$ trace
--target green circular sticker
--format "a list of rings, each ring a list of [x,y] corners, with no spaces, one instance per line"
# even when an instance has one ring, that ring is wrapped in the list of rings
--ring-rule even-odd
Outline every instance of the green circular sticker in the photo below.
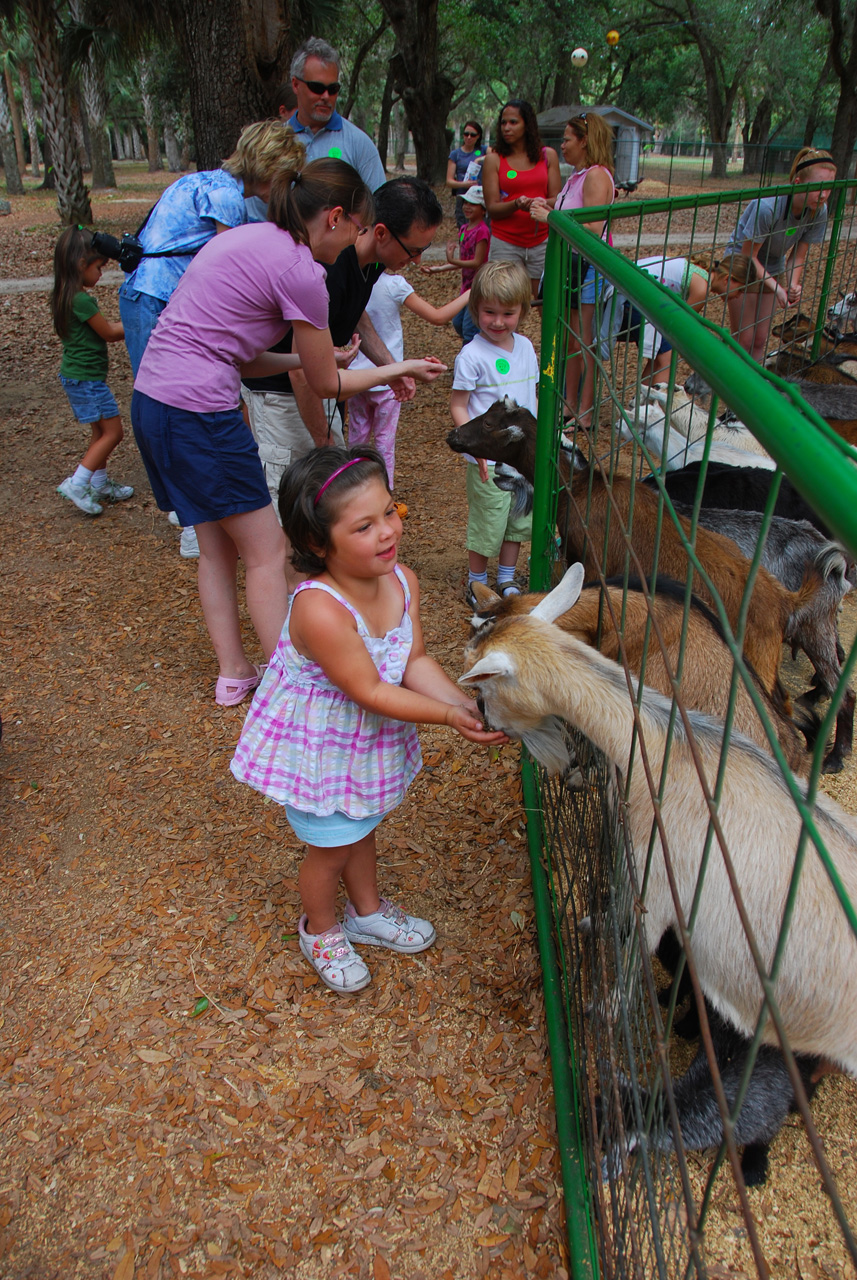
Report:
[[[510,179],[514,179],[518,176],[517,171],[509,170],[506,176]]]
[[[330,157],[335,158],[342,158],[342,149],[339,147],[331,147],[328,153]]]
[[[498,358],[495,364],[497,371],[501,374],[508,374],[510,371],[510,362],[504,358]]]

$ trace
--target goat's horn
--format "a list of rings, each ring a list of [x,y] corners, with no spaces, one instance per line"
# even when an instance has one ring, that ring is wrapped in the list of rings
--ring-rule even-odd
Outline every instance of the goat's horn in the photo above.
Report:
[[[583,563],[576,563],[569,568],[560,583],[531,611],[531,616],[551,623],[570,610],[580,596],[585,574]]]

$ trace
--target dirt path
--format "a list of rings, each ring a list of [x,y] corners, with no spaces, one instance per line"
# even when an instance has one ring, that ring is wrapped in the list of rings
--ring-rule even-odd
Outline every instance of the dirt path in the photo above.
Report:
[[[0,1274],[5,1280],[190,1276],[443,1278],[565,1276],[558,1167],[515,749],[495,759],[439,730],[422,734],[426,767],[405,804],[380,831],[384,886],[437,924],[439,943],[420,958],[373,956],[374,984],[349,1002],[325,990],[303,962],[295,942],[299,848],[278,810],[232,779],[227,766],[243,717],[213,704],[214,667],[196,599],[194,563],[179,559],[177,534],[154,507],[132,439],[122,445],[114,469],[138,494],[95,520],[83,516],[53,492],[82,452],[82,440],[55,376],[60,356],[43,297],[16,293],[2,299],[4,485],[0,497],[0,536],[4,550],[0,774],[6,853],[0,865],[0,1152]],[[446,450],[448,382],[402,413],[398,496],[410,506],[402,555],[421,575],[428,645],[452,675],[460,673],[467,614],[459,594],[464,520],[463,465]],[[52,208],[28,200],[0,229],[3,260],[46,276],[55,233]],[[453,358],[458,342],[415,320],[410,347]],[[113,349],[110,382],[127,419],[132,381],[124,352]],[[414,284],[437,299],[455,291],[452,280],[413,276]],[[104,313],[117,319],[115,286],[97,294]],[[135,206],[107,227],[130,230],[140,215]],[[193,1017],[204,991],[210,1007]]]

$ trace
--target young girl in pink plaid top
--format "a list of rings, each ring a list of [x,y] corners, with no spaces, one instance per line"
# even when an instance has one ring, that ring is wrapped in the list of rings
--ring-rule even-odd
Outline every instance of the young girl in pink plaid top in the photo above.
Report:
[[[433,944],[436,932],[430,922],[410,916],[378,894],[375,829],[383,816],[400,803],[421,762],[416,723],[448,724],[470,741],[492,744],[506,741],[504,734],[485,731],[471,704],[425,651],[419,617],[419,588],[415,576],[396,562],[402,528],[380,454],[369,448],[327,448],[314,450],[286,470],[278,504],[296,570],[312,575],[297,588],[281,638],[248,714],[231,768],[235,776],[285,806],[287,819],[308,848],[298,877],[303,910],[299,926],[300,949],[327,986],[339,992],[359,991],[371,981],[370,972],[352,944],[380,945],[402,953],[418,953]],[[337,922],[336,901],[340,880],[349,894],[343,924]]]

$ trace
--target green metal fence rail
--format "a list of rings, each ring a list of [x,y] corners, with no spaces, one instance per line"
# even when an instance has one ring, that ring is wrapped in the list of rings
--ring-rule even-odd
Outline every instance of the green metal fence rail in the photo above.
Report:
[[[570,729],[574,775],[552,780],[525,752],[523,780],[546,1000],[573,1276],[706,1277],[712,1248],[711,1226],[721,1165],[728,1160],[747,1250],[735,1273],[750,1264],[762,1278],[770,1274],[765,1245],[744,1180],[734,1133],[735,1115],[752,1081],[762,1036],[762,1020],[747,1048],[747,1063],[731,1113],[721,1092],[724,1139],[713,1161],[690,1161],[678,1131],[671,1038],[678,998],[675,988],[662,1009],[664,975],[649,955],[645,921],[645,882],[636,878],[647,851],[630,849],[624,810],[628,784],[579,733]],[[668,385],[672,397],[682,365],[698,372],[714,393],[700,474],[705,475],[718,405],[731,408],[775,460],[775,478],[787,477],[853,557],[857,558],[857,455],[802,398],[795,387],[752,361],[722,327],[706,319],[585,228],[573,214],[553,213],[545,274],[531,566],[531,589],[546,590],[557,577],[557,514],[563,500],[575,520],[559,464],[569,330],[569,256],[576,250],[673,345]],[[610,356],[598,361],[593,426],[574,435],[608,485],[620,474],[639,484],[642,470],[653,470],[659,497],[659,532],[670,523],[681,532],[687,556],[686,607],[694,579],[713,586],[695,550],[699,494],[689,528],[680,524],[663,485],[664,472],[637,429],[635,415],[641,392],[639,366]],[[798,1079],[773,987],[805,859],[818,857],[831,875],[844,921],[857,937],[857,909],[842,888],[813,816],[824,742],[815,748],[805,796],[781,755],[773,726],[767,724],[772,750],[803,828],[771,973],[758,969],[760,999],[766,998],[793,1081]],[[801,1084],[794,1090],[825,1195],[826,1228],[843,1261],[841,1275],[857,1269],[855,1200],[841,1194]],[[615,229],[621,219],[661,217],[664,252],[669,254],[678,212],[744,202],[763,193],[746,191],[672,201],[627,203],[600,211]],[[844,234],[847,195],[855,183],[838,183],[832,197],[831,238],[817,262],[816,328],[820,330],[843,250],[854,253],[850,233]],[[734,628],[717,593],[711,592],[734,664],[724,755],[739,681],[768,721],[742,654],[749,600],[763,549],[755,553],[741,615]],[[822,740],[832,726],[840,698],[857,665],[857,641],[842,663],[842,679],[822,724]],[[635,1145],[628,1146],[621,1097],[634,1105]],[[694,911],[682,936],[692,974]],[[623,575],[635,574],[633,516]],[[710,827],[702,872],[717,849],[716,822]],[[714,814],[722,786],[722,770],[711,783]],[[763,513],[761,542],[770,526],[774,496]],[[712,1039],[703,1016],[702,1041],[713,1063]],[[671,1154],[660,1149],[665,1131],[676,1139]],[[655,572],[649,575],[649,598],[658,597]],[[683,712],[680,695],[674,698],[673,717]]]

